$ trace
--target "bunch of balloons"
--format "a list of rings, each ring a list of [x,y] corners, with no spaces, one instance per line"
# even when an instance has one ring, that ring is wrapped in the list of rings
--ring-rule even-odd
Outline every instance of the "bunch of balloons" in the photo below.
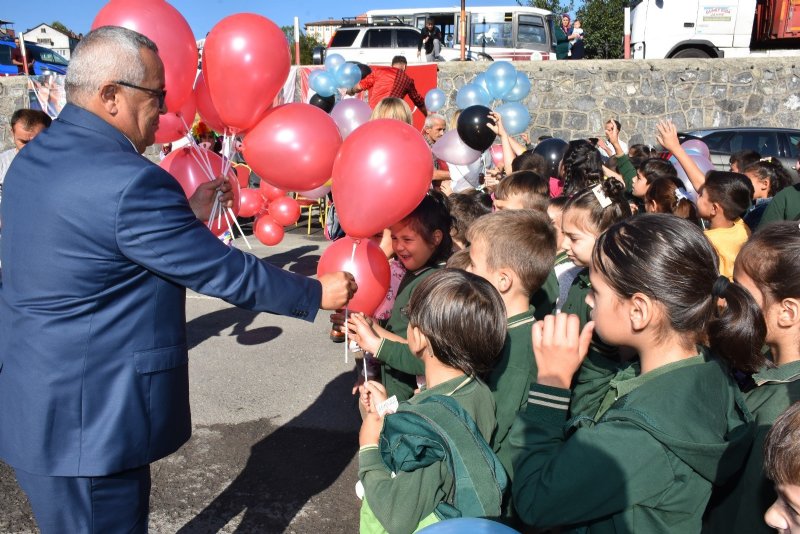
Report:
[[[473,80],[460,88],[456,96],[456,104],[459,109],[465,109],[472,106],[478,105],[490,107],[493,101],[503,102],[495,110],[501,115],[506,131],[511,135],[516,135],[525,131],[531,119],[528,109],[520,102],[529,94],[532,85],[526,74],[516,71],[512,63],[505,61],[497,61],[492,63],[485,73],[480,73]]]
[[[680,144],[685,151],[703,173],[716,169],[710,159],[710,154],[708,146],[702,140],[696,139],[689,139]],[[677,160],[676,156],[671,156],[669,160],[677,170],[678,177],[683,183],[690,201],[696,202],[698,195],[681,164]]]
[[[324,64],[325,68],[312,71],[309,76],[309,87],[322,97],[329,97],[334,96],[339,88],[345,89],[349,89],[356,85],[362,78],[362,71],[358,64],[350,62],[346,62],[341,54],[331,54],[326,57]]]

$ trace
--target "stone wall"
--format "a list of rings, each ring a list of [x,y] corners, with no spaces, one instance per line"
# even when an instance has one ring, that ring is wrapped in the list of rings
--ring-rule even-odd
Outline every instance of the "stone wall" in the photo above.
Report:
[[[622,122],[622,138],[630,142],[655,144],[655,127],[659,120],[671,119],[680,130],[708,127],[763,126],[797,128],[800,121],[800,57],[790,58],[625,61],[611,60],[536,62],[514,62],[518,71],[526,72],[532,82],[532,91],[525,101],[531,115],[530,135],[534,140],[540,135],[551,135],[565,139],[602,136],[604,122],[612,116]],[[487,68],[485,63],[440,64],[439,87],[448,95],[448,104],[443,113],[449,118],[455,110],[455,97],[457,90]]]
[[[797,127],[800,117],[800,57],[794,58],[777,58],[631,61],[613,60],[534,62],[516,62],[514,67],[528,74],[532,82],[532,91],[525,101],[532,117],[530,135],[534,140],[540,135],[551,135],[566,139],[582,138],[602,135],[604,121],[613,116],[622,123],[622,138],[627,141],[655,144],[655,126],[660,119],[672,119],[679,129],[743,126]],[[448,106],[442,111],[449,119],[455,110],[455,97],[458,89],[488,67],[487,63],[440,63],[439,86],[448,95]],[[0,150],[10,146],[9,117],[23,103],[25,81],[16,77],[0,78]]]

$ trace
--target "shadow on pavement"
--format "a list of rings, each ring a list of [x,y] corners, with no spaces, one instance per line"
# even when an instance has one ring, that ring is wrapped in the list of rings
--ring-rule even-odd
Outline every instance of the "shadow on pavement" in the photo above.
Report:
[[[349,394],[353,381],[352,373],[344,373],[326,385],[319,397],[306,410],[253,445],[243,470],[213,501],[179,530],[180,534],[218,532],[241,515],[236,532],[284,532],[309,500],[334,485],[351,463],[358,448],[357,430],[360,421]],[[311,511],[305,509],[303,515],[308,516],[321,509],[320,517],[299,517],[298,521],[303,524],[310,520],[314,531],[353,531],[359,521],[353,486],[354,480],[339,480],[336,490],[321,497]],[[246,428],[241,425],[214,425],[207,430],[223,435],[225,441],[246,440],[247,434],[258,430],[254,427]],[[214,458],[206,458],[205,467],[209,472],[214,470]],[[345,419],[337,425],[338,430],[331,430],[331,419]],[[237,454],[235,450],[214,448],[225,454]],[[323,527],[330,520],[332,529]],[[190,443],[186,454],[192,455]],[[245,434],[237,439],[236,432]],[[342,530],[343,520],[347,526]]]
[[[212,312],[195,318],[187,323],[187,343],[190,350],[210,338],[220,335],[223,330],[234,327],[230,335],[237,337],[237,341],[243,345],[254,345],[270,341],[282,334],[283,330],[275,326],[262,327],[251,330],[247,330],[260,312],[255,312],[235,307],[231,307]]]

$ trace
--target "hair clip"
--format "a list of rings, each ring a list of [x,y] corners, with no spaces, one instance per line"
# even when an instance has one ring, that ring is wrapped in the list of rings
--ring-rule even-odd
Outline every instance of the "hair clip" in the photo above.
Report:
[[[685,189],[683,188],[676,188],[675,193],[676,198],[678,202],[679,202],[684,199],[688,199],[687,193]]]
[[[759,162],[763,162],[772,163],[774,162],[772,157],[771,156],[767,156],[759,159]]]
[[[602,184],[598,184],[591,189],[591,190],[603,209],[604,209],[612,204],[612,200],[608,197],[603,189]]]

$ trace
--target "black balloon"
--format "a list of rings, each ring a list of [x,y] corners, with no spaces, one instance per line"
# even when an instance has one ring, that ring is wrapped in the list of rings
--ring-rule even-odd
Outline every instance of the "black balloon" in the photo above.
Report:
[[[326,113],[330,113],[334,106],[335,102],[335,94],[327,97],[323,97],[315,93],[310,99],[309,103],[325,111]]]
[[[482,152],[488,149],[493,143],[496,137],[495,132],[491,130],[487,124],[495,125],[495,121],[490,117],[491,110],[487,107],[479,105],[476,105],[465,108],[461,113],[457,122],[457,131],[460,138],[466,145],[475,150]]]
[[[559,166],[568,146],[567,142],[561,139],[555,138],[548,138],[537,144],[533,151],[543,157],[548,165],[547,170],[550,177],[559,177]]]
[[[362,80],[368,75],[372,72],[370,67],[364,64],[355,61],[355,65],[360,69],[361,75],[360,79]]]

